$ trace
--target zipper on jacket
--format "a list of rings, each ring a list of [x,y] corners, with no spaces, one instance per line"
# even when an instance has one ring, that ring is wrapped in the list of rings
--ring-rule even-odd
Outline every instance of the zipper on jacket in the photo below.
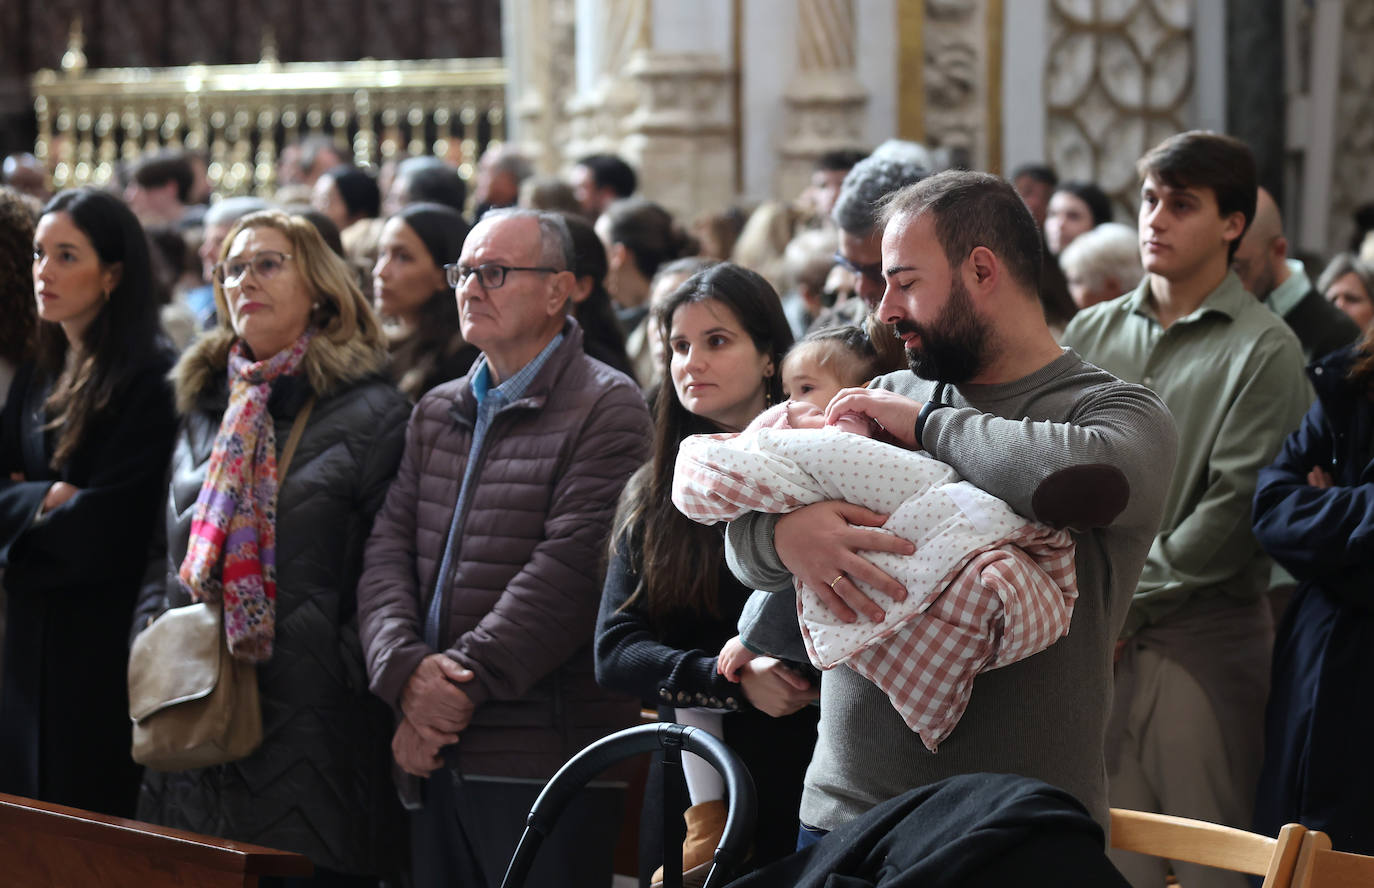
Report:
[[[476,455],[477,464],[474,476],[474,484],[478,479],[487,454],[494,440],[493,433],[500,418],[512,407],[521,402],[515,401],[504,406],[494,414],[482,444]],[[454,517],[449,539],[456,545],[465,532],[466,521],[471,509],[473,497],[469,496],[461,513]],[[442,584],[435,587],[435,595],[440,594],[440,590],[450,591],[457,568],[456,560],[450,564],[448,573],[442,577]],[[446,600],[439,616],[438,636],[440,646],[449,622],[448,604]],[[462,498],[462,478],[459,478],[458,498]],[[441,549],[440,556],[441,570],[444,553]],[[464,474],[468,469],[467,463],[464,465]]]

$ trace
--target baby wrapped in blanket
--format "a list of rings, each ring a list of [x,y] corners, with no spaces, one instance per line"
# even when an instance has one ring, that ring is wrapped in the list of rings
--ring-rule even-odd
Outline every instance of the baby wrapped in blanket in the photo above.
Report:
[[[827,427],[819,409],[793,400],[764,412],[741,434],[692,435],[681,443],[675,469],[672,501],[685,516],[705,524],[733,520],[750,511],[785,513],[818,501],[843,500],[890,516],[882,528],[916,544],[913,556],[871,552],[870,561],[907,587],[907,599],[890,604],[881,623],[862,616],[849,624],[832,615],[815,592],[797,582],[795,611],[809,660],[821,670],[844,664],[882,688],[907,724],[932,752],[954,729],[967,706],[975,676],[1041,652],[1068,632],[1077,592],[1072,539],[1067,532],[1026,521],[997,498],[960,479],[952,467],[927,455],[871,439],[867,418],[846,415]],[[863,593],[878,598],[876,590],[859,581]]]

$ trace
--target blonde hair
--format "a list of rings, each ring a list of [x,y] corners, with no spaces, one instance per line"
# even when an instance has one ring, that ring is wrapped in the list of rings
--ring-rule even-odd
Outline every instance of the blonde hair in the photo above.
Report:
[[[267,210],[249,214],[238,220],[224,239],[218,260],[224,261],[239,233],[247,229],[270,228],[283,234],[291,243],[291,254],[317,305],[311,312],[311,322],[327,340],[337,345],[359,339],[364,345],[385,351],[387,346],[381,326],[369,302],[359,287],[356,276],[348,264],[328,247],[316,227],[302,216],[292,216],[278,210]],[[219,329],[232,333],[228,304],[221,283],[216,279],[213,283]]]

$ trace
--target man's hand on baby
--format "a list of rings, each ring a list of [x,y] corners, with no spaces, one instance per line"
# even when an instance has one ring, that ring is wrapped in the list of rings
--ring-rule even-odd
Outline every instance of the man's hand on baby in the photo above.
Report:
[[[748,663],[754,659],[755,655],[744,646],[738,634],[726,642],[722,648],[718,657],[717,670],[722,676],[735,683],[740,682],[740,672]]]
[[[840,391],[831,401],[826,410],[827,421],[832,423],[846,414],[856,414],[866,417],[878,426],[892,442],[911,450],[921,449],[921,444],[915,434],[915,426],[923,403],[885,390],[862,388],[848,388]]]
[[[881,607],[860,590],[855,580],[863,581],[891,600],[903,601],[907,593],[903,585],[874,565],[860,552],[871,551],[910,555],[916,550],[913,542],[879,529],[888,517],[862,507],[841,501],[826,501],[805,506],[781,517],[774,530],[774,545],[778,556],[790,573],[818,595],[828,609],[844,622],[855,622],[858,612],[879,623],[886,617]]]

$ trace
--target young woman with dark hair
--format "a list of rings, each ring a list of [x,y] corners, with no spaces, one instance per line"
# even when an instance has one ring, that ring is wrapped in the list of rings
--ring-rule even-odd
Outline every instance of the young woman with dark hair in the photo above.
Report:
[[[36,357],[19,368],[0,425],[0,562],[6,571],[8,639],[0,701],[0,791],[117,815],[132,816],[139,772],[131,759],[125,671],[129,626],[160,499],[176,423],[167,375],[173,356],[160,338],[147,240],[133,213],[114,196],[91,188],[60,193],[44,209],[33,238],[32,275],[40,322]]]
[[[616,313],[627,339],[627,352],[641,384],[648,388],[654,380],[646,371],[647,353],[646,321],[650,311],[649,300],[653,278],[662,264],[696,253],[697,243],[677,225],[669,212],[657,204],[640,197],[614,201],[597,220],[594,227],[605,248],[609,265],[604,283],[616,308]]]
[[[385,223],[379,243],[378,257],[372,272],[372,291],[375,305],[384,322],[391,358],[390,373],[398,388],[414,402],[437,384],[464,376],[476,359],[480,350],[465,341],[460,330],[455,293],[447,283],[445,265],[457,262],[469,227],[459,212],[442,204],[418,203],[405,206]]]
[[[583,329],[585,353],[634,378],[634,373],[626,352],[626,339],[605,286],[608,264],[605,249],[592,225],[579,215],[563,213],[573,244],[576,285],[571,298],[573,315]]]
[[[760,865],[789,853],[794,848],[803,776],[815,738],[816,712],[806,705],[817,696],[806,680],[770,658],[754,659],[735,684],[716,673],[716,651],[736,633],[736,622],[750,591],[736,581],[725,566],[722,528],[697,525],[678,512],[671,502],[671,484],[678,446],[690,434],[741,430],[760,410],[783,399],[779,365],[793,338],[775,291],[760,275],[726,262],[692,275],[655,314],[668,352],[656,401],[652,459],[631,479],[620,502],[595,644],[598,681],[659,705],[661,718],[673,719],[691,707],[725,712],[725,739],[743,758],[774,815],[759,821],[753,862]],[[708,862],[725,813],[721,801],[696,803],[687,813],[686,870]],[[651,776],[644,811],[641,882],[649,882],[648,870],[661,858],[662,781]],[[688,760],[687,767],[706,767]]]

